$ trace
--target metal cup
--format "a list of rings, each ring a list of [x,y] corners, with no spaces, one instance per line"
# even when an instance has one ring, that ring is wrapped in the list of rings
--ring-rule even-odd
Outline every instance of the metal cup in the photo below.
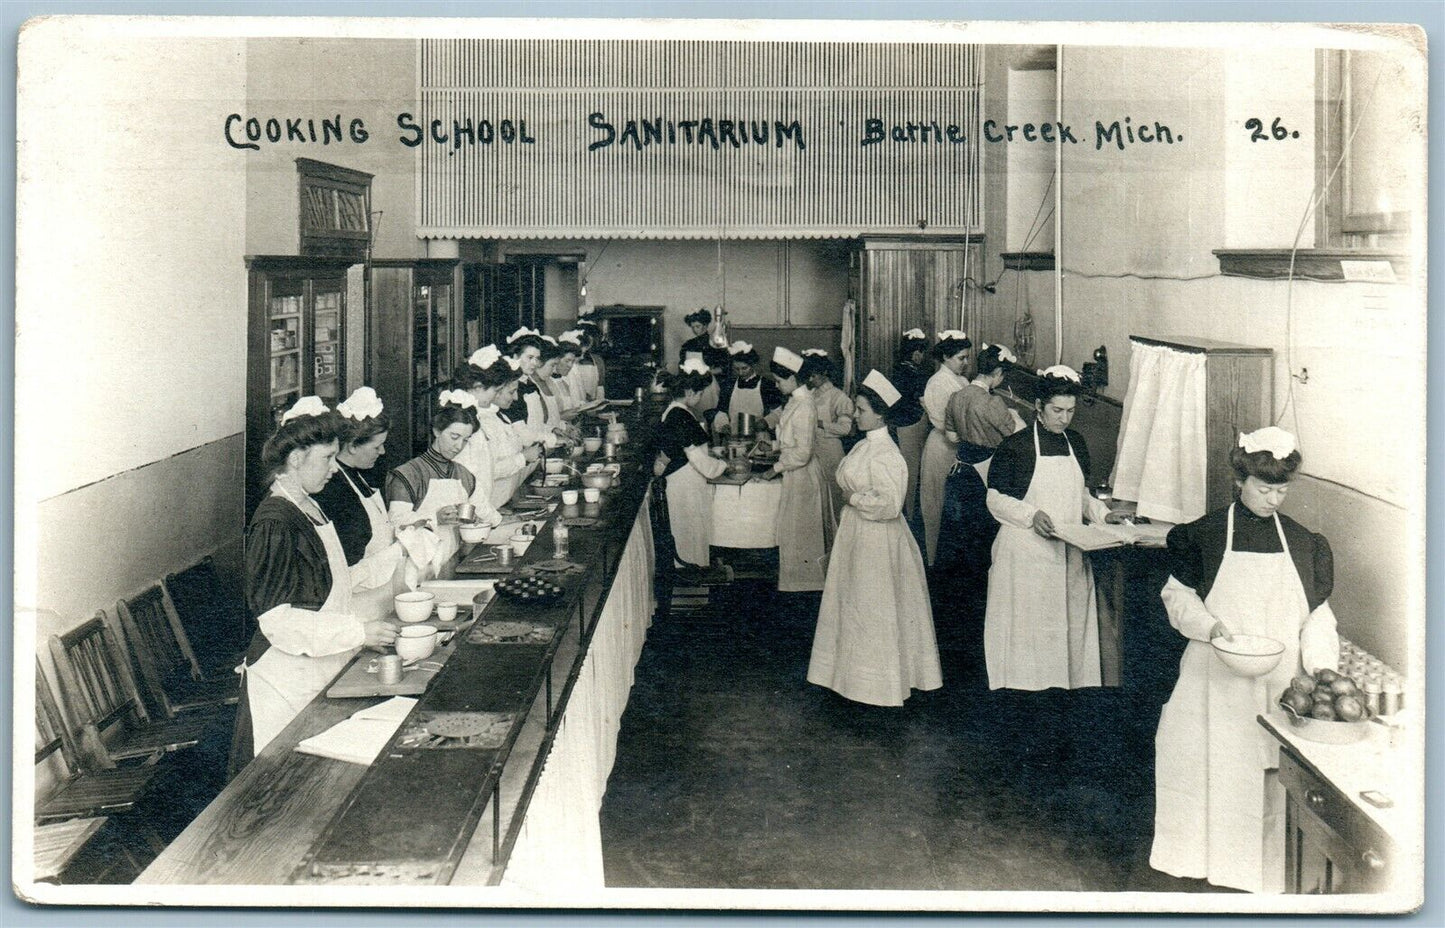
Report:
[[[513,559],[514,553],[511,544],[494,546],[493,550],[497,557],[500,566],[509,566]]]
[[[458,505],[457,516],[460,521],[469,523],[475,521],[476,515],[476,508],[474,504],[468,503],[464,503]]]
[[[378,679],[381,684],[392,685],[400,682],[402,674],[402,660],[397,654],[387,654],[379,657],[378,674]]]

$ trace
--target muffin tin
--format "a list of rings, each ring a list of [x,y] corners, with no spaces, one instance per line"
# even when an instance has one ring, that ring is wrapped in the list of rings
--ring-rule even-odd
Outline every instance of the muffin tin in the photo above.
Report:
[[[554,582],[537,577],[511,577],[498,581],[495,586],[497,593],[515,601],[539,604],[552,602],[561,598],[564,592],[563,588]]]

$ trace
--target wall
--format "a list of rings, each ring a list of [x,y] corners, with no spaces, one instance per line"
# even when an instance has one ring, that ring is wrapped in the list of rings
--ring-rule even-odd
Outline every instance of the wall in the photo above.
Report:
[[[1077,368],[1099,344],[1107,345],[1112,361],[1107,395],[1121,400],[1128,386],[1129,335],[1188,335],[1269,347],[1275,351],[1276,411],[1300,439],[1306,465],[1285,510],[1332,540],[1337,564],[1335,607],[1345,633],[1383,657],[1403,664],[1411,617],[1423,616],[1423,604],[1407,602],[1423,556],[1424,373],[1422,293],[1409,281],[1387,284],[1264,281],[1221,276],[1213,249],[1246,245],[1289,249],[1313,190],[1313,52],[1275,54],[1267,67],[1223,50],[1068,48],[1062,53],[1064,122],[1073,124],[1082,144],[1065,148],[1059,262],[1062,269],[1063,361]],[[1162,122],[1184,137],[1172,145],[1094,146],[1094,123],[1129,117],[1134,124]],[[1259,87],[1284,124],[1301,132],[1288,151],[1250,143],[1241,123],[1260,105]],[[1416,154],[1406,137],[1395,154],[1405,162]],[[1049,325],[1050,314],[1036,313],[1040,336]]]
[[[664,357],[674,362],[682,342],[691,334],[681,319],[702,306],[711,310],[725,300],[731,324],[739,326],[837,326],[847,294],[848,244],[829,241],[769,241],[723,242],[720,268],[717,242],[616,240],[608,242],[507,242],[501,253],[586,253],[587,305],[633,304],[668,307],[664,322]]]
[[[364,144],[351,141],[261,143],[261,151],[229,152],[247,165],[246,254],[297,254],[299,238],[296,158],[304,157],[372,174],[372,200],[375,258],[423,257],[425,249],[415,235],[415,154],[399,142],[396,118],[400,111],[416,112],[416,42],[411,40],[288,38],[268,38],[247,40],[247,92],[244,116],[315,119],[320,138],[320,120],[341,115],[344,128],[360,117],[369,135]]]

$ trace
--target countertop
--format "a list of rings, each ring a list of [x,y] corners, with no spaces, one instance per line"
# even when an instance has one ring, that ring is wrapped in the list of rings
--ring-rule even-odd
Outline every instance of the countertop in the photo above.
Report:
[[[1309,770],[1333,786],[1364,815],[1378,826],[1403,850],[1416,844],[1414,834],[1423,820],[1421,802],[1423,794],[1422,763],[1416,746],[1419,741],[1409,712],[1402,712],[1396,718],[1404,725],[1395,735],[1393,745],[1391,731],[1381,724],[1369,724],[1367,738],[1352,744],[1326,744],[1304,739],[1296,733],[1286,715],[1280,710],[1273,708],[1266,714],[1258,716],[1259,723],[1298,757]],[[1388,796],[1395,804],[1389,808],[1378,808],[1360,798],[1361,791],[1375,790]]]

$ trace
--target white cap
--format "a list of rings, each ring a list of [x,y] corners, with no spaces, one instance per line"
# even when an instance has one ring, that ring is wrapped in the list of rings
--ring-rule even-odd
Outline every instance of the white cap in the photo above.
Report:
[[[807,348],[801,352],[804,357],[811,356],[828,357],[828,353],[825,349],[813,348]]]
[[[1068,366],[1059,364],[1051,366],[1045,369],[1038,371],[1039,376],[1065,379],[1077,384],[1081,383],[1081,379],[1078,373]]]
[[[980,351],[985,351],[991,348],[997,348],[999,360],[1013,364],[1018,364],[1017,358],[1011,350],[1005,346],[1001,345],[992,345],[985,343],[981,346]]]
[[[796,374],[801,368],[804,360],[797,354],[782,346],[776,346],[772,358],[772,362],[779,365]]]
[[[952,329],[949,329],[938,332],[936,337],[937,341],[954,340],[967,340],[967,334],[961,330]]]
[[[1298,448],[1296,437],[1288,431],[1275,426],[1268,426],[1249,433],[1242,433],[1237,444],[1249,453],[1268,451],[1275,460],[1283,460]]]
[[[326,414],[329,410],[319,396],[312,395],[301,398],[284,413],[281,420],[281,424],[285,424],[290,421],[297,418],[318,416]]]
[[[438,399],[438,406],[453,405],[465,408],[477,408],[477,402],[475,398],[470,392],[462,390],[449,390],[440,392]]]
[[[489,344],[478,349],[469,357],[468,364],[484,370],[488,369],[502,358],[502,354],[495,344]]]
[[[706,375],[710,374],[710,370],[702,358],[700,353],[689,352],[687,358],[680,366],[680,372],[702,375]]]
[[[917,339],[921,340],[926,339],[926,335],[921,328],[914,327],[908,330],[903,333],[903,337],[911,339]]]
[[[898,402],[901,397],[900,393],[886,377],[876,369],[872,369],[862,382],[862,386],[868,388],[879,396],[890,408]]]
[[[372,387],[368,386],[362,386],[352,393],[348,399],[337,406],[337,412],[347,418],[359,421],[370,418],[374,418],[382,414],[384,410],[382,402]]]
[[[745,354],[753,350],[753,346],[748,342],[741,340],[736,340],[729,346],[728,350],[731,355],[736,355]]]

